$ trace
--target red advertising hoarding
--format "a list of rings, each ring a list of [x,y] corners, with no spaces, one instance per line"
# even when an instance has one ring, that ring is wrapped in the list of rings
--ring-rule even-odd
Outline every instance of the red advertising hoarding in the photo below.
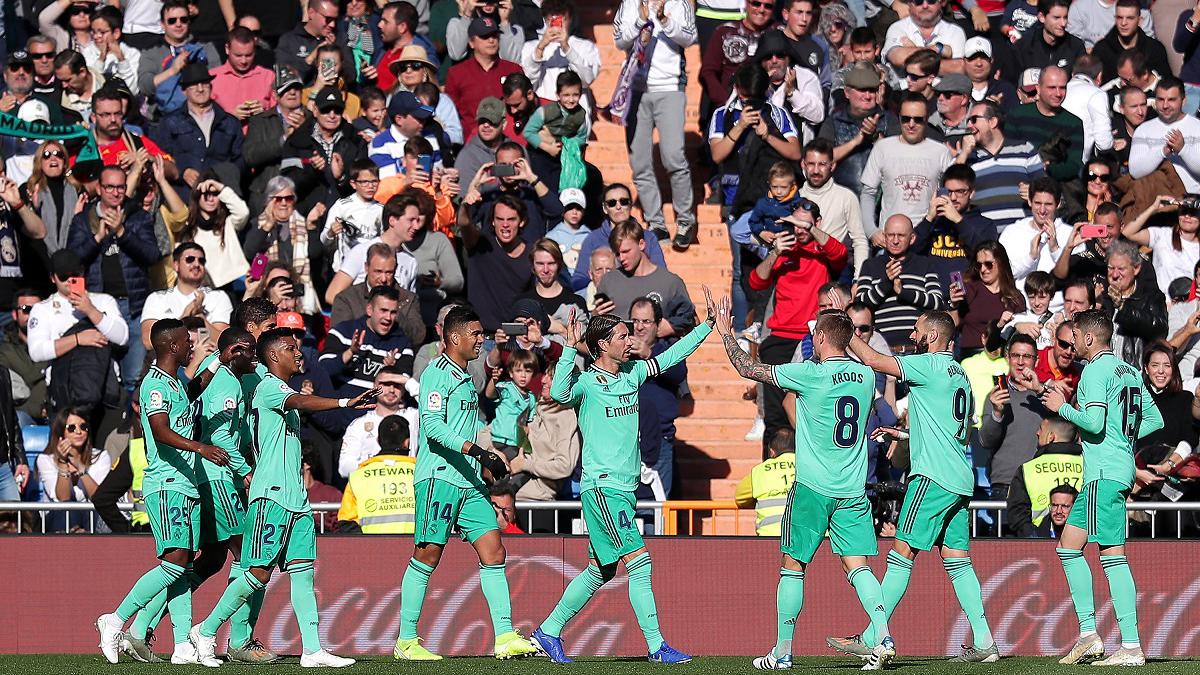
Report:
[[[154,564],[153,543],[148,536],[72,536],[10,537],[0,540],[0,567],[8,576],[9,600],[0,605],[0,653],[85,653],[97,651],[93,619],[115,607],[140,574]],[[775,589],[780,558],[776,540],[706,537],[649,539],[662,632],[674,647],[699,655],[762,654],[775,642]],[[347,654],[389,654],[398,632],[401,578],[413,548],[408,537],[320,537],[317,585],[323,643],[333,652]],[[1004,654],[1047,655],[1065,653],[1079,631],[1053,541],[975,541],[971,549],[993,631]],[[1200,655],[1200,542],[1134,542],[1128,553],[1138,588],[1141,639],[1148,656]],[[489,654],[494,636],[478,581],[478,562],[469,546],[453,541],[431,581],[419,630],[430,650],[449,655]],[[566,537],[506,538],[514,625],[527,634],[548,614],[567,583],[587,562],[587,539]],[[890,624],[902,655],[952,654],[967,640],[968,627],[935,552],[918,558],[908,593]],[[824,636],[858,633],[867,620],[836,558],[824,547],[806,574],[804,608],[796,626],[796,654],[827,654]],[[563,636],[570,653],[613,656],[645,654],[646,646],[630,609],[623,570],[568,627]],[[255,633],[275,650],[298,654],[300,645],[285,575],[275,574]],[[1100,633],[1111,647],[1119,642],[1105,578],[1090,548]],[[224,578],[211,580],[193,599],[197,621],[210,611],[224,585]],[[876,574],[883,575],[883,556],[873,560]]]

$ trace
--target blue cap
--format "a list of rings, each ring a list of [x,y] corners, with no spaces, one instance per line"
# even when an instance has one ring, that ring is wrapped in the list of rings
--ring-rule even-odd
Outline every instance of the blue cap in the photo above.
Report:
[[[421,121],[433,117],[435,110],[431,107],[426,105],[411,92],[402,91],[394,94],[388,106],[389,117],[411,115]]]

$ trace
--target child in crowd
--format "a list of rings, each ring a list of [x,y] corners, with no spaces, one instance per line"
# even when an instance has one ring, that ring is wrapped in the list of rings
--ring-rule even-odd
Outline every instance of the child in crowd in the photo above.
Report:
[[[772,165],[768,172],[768,194],[757,201],[750,216],[749,225],[751,232],[756,236],[765,231],[776,233],[793,229],[793,225],[786,223],[780,225],[777,221],[792,215],[799,206],[801,199],[796,181],[796,173],[790,164],[781,161]]]
[[[379,186],[379,169],[369,158],[355,161],[350,167],[350,183],[354,193],[335,202],[328,212],[324,228],[320,235],[321,243],[327,247],[333,246],[333,269],[338,269],[344,256],[360,242],[378,237],[381,231],[382,204],[375,200]]]
[[[536,407],[537,398],[530,390],[530,383],[540,368],[538,358],[532,351],[519,349],[512,352],[504,369],[508,379],[500,381],[501,368],[493,369],[484,393],[491,400],[496,401],[496,410],[491,426],[492,446],[511,460],[518,455],[522,439],[521,428],[527,425]]]
[[[374,87],[364,87],[359,95],[361,105],[360,116],[352,120],[352,125],[362,138],[369,144],[377,134],[385,130],[388,124],[386,110],[386,97],[383,92]]]
[[[563,206],[562,221],[548,231],[546,236],[558,244],[565,263],[566,271],[575,270],[583,240],[593,231],[584,226],[584,218],[586,207],[586,196],[582,190],[575,188],[568,188],[560,191],[560,199]]]
[[[454,169],[440,169],[435,164],[431,173],[428,169],[432,163],[433,151],[432,145],[425,137],[414,137],[405,143],[404,156],[400,172],[386,178],[380,182],[377,198],[383,202],[411,187],[417,188],[427,193],[434,201],[436,208],[432,230],[442,232],[452,237],[452,227],[456,219],[456,213],[452,198],[459,193],[458,172]]]
[[[590,126],[587,112],[580,104],[583,88],[582,80],[575,72],[568,70],[559,74],[556,81],[558,101],[546,104],[535,110],[522,132],[530,147],[540,150],[557,159],[560,167],[558,182],[559,190],[584,187],[586,176],[582,155],[590,132]]]
[[[1019,331],[1036,339],[1039,351],[1051,345],[1054,335],[1048,328],[1048,324],[1053,315],[1049,308],[1055,292],[1056,282],[1049,272],[1035,271],[1026,276],[1024,288],[1029,310],[1016,315],[1006,310],[1001,316],[997,325],[1001,330],[1002,337],[1007,341],[1014,331]]]

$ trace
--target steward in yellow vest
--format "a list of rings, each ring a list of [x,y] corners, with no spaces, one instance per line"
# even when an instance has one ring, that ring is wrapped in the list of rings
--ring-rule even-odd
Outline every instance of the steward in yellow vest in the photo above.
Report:
[[[149,527],[149,519],[145,506],[142,491],[142,484],[144,473],[148,463],[145,449],[144,438],[130,438],[128,450],[126,454],[129,462],[133,478],[131,486],[131,496],[134,507],[131,516],[131,527],[137,529]]]
[[[1074,427],[1060,418],[1050,418],[1042,420],[1038,430],[1038,448],[1034,457],[1023,464],[1014,477],[1010,485],[1005,523],[1014,535],[1020,537],[1033,537],[1046,536],[1050,529],[1045,521],[1050,514],[1051,491],[1060,485],[1070,486],[1076,491],[1081,488],[1082,466],[1082,449],[1077,440],[1078,436]],[[1052,530],[1061,532],[1061,526]]]
[[[781,523],[787,503],[787,496],[795,477],[794,433],[789,429],[779,430],[771,440],[769,447],[771,457],[751,469],[750,473],[737,485],[735,500],[739,508],[754,508],[756,512],[756,535],[761,536],[779,537],[781,533]]]
[[[338,521],[356,521],[364,534],[413,534],[415,521],[415,497],[414,486],[415,458],[409,456],[409,429],[407,420],[396,414],[383,419],[379,425],[379,442],[381,450],[377,455],[363,462],[351,473],[338,514]]]

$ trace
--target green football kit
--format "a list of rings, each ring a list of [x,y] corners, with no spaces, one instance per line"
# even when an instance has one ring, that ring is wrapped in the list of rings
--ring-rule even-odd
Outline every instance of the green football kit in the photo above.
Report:
[[[199,442],[220,447],[229,454],[228,466],[219,466],[201,457],[198,475],[198,488],[201,500],[201,514],[200,537],[201,544],[224,541],[241,534],[246,510],[244,490],[240,488],[251,469],[243,455],[242,430],[243,421],[247,416],[242,387],[236,375],[225,365],[220,365],[207,386],[198,398]]]

